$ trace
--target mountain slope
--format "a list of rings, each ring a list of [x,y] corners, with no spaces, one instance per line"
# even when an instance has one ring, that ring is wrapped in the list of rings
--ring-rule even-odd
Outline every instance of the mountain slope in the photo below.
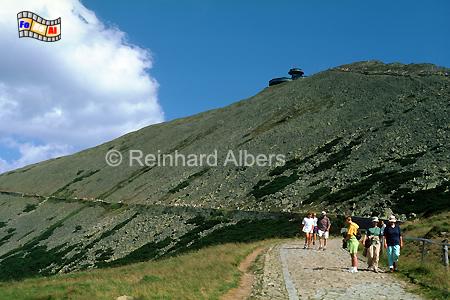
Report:
[[[0,280],[19,279],[25,276],[44,275],[83,269],[124,264],[163,257],[217,243],[256,240],[279,236],[293,236],[298,231],[299,215],[288,213],[323,209],[336,214],[352,213],[360,215],[385,215],[393,211],[397,214],[429,214],[448,209],[450,190],[450,79],[443,73],[449,70],[430,65],[409,65],[364,62],[343,66],[308,77],[268,88],[251,98],[226,107],[170,122],[147,127],[104,144],[73,155],[44,162],[0,175]],[[209,154],[217,150],[219,165],[224,163],[229,150],[238,155],[240,149],[252,154],[284,154],[287,160],[285,164],[262,167],[234,166],[163,167],[127,166],[128,154],[132,149],[148,154],[166,153]],[[109,150],[118,150],[124,155],[124,163],[117,168],[106,165],[105,155]]]
[[[147,204],[183,204],[217,208],[278,209],[299,210],[305,204],[322,205],[345,209],[351,207],[363,214],[374,208],[394,207],[396,212],[410,212],[416,208],[402,205],[411,204],[415,198],[432,200],[426,208],[439,209],[441,205],[435,195],[448,195],[449,135],[449,79],[443,75],[444,70],[431,65],[386,65],[376,62],[365,62],[340,67],[303,79],[265,89],[256,96],[221,109],[206,112],[190,117],[148,127],[99,146],[68,157],[52,160],[5,174],[0,177],[0,189],[65,197],[82,197]],[[257,154],[281,153],[287,156],[288,164],[283,167],[197,167],[108,167],[103,157],[110,148],[123,152],[126,162],[128,149],[137,149],[147,153],[202,153],[209,154],[218,148],[219,162],[223,162],[229,149]],[[425,209],[418,203],[418,210]]]

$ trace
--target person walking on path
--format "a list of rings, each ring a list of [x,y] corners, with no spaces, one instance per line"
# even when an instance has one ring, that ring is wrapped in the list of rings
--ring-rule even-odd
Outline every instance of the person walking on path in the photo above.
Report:
[[[347,248],[350,254],[351,258],[351,263],[352,267],[349,270],[349,272],[354,273],[358,272],[357,268],[358,266],[358,260],[357,255],[359,243],[357,236],[359,227],[356,223],[352,222],[352,220],[351,216],[347,216],[349,217],[346,217],[346,223],[348,227],[346,239],[347,243]]]
[[[387,249],[388,263],[390,272],[398,271],[398,261],[400,254],[400,249],[403,248],[403,240],[400,227],[396,223],[396,219],[394,215],[389,216],[389,223],[384,230],[384,248]]]
[[[318,220],[318,232],[320,247],[319,245],[319,250],[324,249],[322,250],[326,250],[327,242],[327,241],[329,237],[329,232],[331,225],[330,219],[326,216],[326,212],[322,210],[321,216]]]
[[[308,216],[303,219],[302,224],[303,226],[302,231],[305,235],[305,240],[304,249],[310,248],[311,246],[312,235],[314,227],[314,221],[312,217],[312,213],[311,212],[306,215]]]
[[[367,251],[368,267],[369,270],[372,270],[377,273],[379,272],[378,266],[380,250],[381,248],[380,238],[382,234],[381,228],[377,226],[379,221],[378,217],[372,217],[372,227],[369,228],[364,236],[362,243],[365,247],[365,251]]]
[[[314,221],[313,227],[312,240],[312,244],[315,245],[318,233],[318,219],[316,213],[312,213],[312,217]]]

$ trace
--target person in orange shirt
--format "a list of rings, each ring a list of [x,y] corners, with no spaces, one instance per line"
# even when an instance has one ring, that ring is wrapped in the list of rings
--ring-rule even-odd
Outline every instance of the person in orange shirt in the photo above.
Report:
[[[349,251],[351,258],[351,263],[352,267],[349,270],[349,272],[354,273],[358,272],[357,268],[358,266],[358,260],[357,255],[359,243],[358,239],[356,238],[358,231],[359,227],[356,223],[352,222],[351,216],[347,216],[349,217],[346,217],[346,224],[348,225],[348,229],[346,238],[345,238],[347,242],[347,248]]]

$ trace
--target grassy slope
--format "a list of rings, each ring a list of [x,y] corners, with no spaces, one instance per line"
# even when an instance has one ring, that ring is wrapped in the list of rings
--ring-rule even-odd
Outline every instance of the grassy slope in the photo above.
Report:
[[[121,295],[129,295],[141,299],[175,299],[181,296],[185,299],[217,299],[229,289],[237,286],[240,274],[237,268],[239,262],[257,247],[267,245],[274,241],[260,241],[260,242],[241,244],[225,244],[206,248],[179,256],[157,261],[139,263],[121,267],[89,271],[43,278],[28,279],[20,282],[8,283],[0,283],[0,299],[7,300],[36,299],[114,299]]]
[[[396,275],[407,281],[413,283],[413,292],[420,294],[430,299],[449,299],[450,295],[449,290],[450,280],[448,272],[442,264],[442,248],[438,245],[433,244],[425,246],[427,250],[423,264],[421,261],[421,242],[405,240],[399,260],[399,271]],[[430,239],[437,242],[441,242],[444,238],[440,233],[445,232],[448,238],[450,219],[450,212],[447,211],[430,217],[418,218],[412,221],[408,221],[401,225],[403,236],[408,237],[417,237]],[[380,264],[384,269],[388,270],[386,252],[384,249],[380,260]],[[359,250],[362,257],[363,247],[360,246]]]
[[[412,292],[423,296],[428,299],[450,299],[450,295],[449,291],[450,285],[450,280],[448,272],[442,263],[442,249],[440,245],[432,244],[427,244],[426,251],[423,264],[421,261],[421,243],[416,241],[404,240],[404,246],[401,250],[401,254],[399,260],[399,272],[394,274],[403,280],[411,282]],[[402,233],[404,237],[414,237],[430,239],[436,242],[442,242],[443,238],[448,238],[450,231],[450,211],[446,211],[429,217],[419,217],[414,220],[408,221],[401,225]],[[386,251],[383,249],[380,260],[380,266],[387,271],[388,267]],[[367,260],[361,256],[364,248],[360,244],[359,249],[359,256],[365,262]],[[363,263],[359,266],[364,269],[367,263]]]
[[[407,279],[420,287],[419,292],[431,299],[449,299],[450,295],[449,290],[450,280],[448,272],[442,264],[442,251],[440,246],[436,245],[427,246],[427,253],[423,263],[421,263],[421,252],[419,242],[406,241],[399,260],[400,271],[399,276]],[[446,232],[447,238],[450,231],[450,213],[449,211],[427,218],[419,219],[415,221],[406,222],[403,226],[403,235],[410,237],[424,237],[440,242],[445,238],[440,232]]]
[[[258,246],[265,246],[275,241],[266,240],[250,243],[231,243],[204,248],[178,256],[160,260],[127,265],[127,266],[81,272],[44,278],[29,279],[19,282],[0,283],[0,299],[104,299],[112,299],[121,295],[131,295],[139,299],[171,299],[183,295],[183,299],[217,299],[228,290],[236,286],[239,279],[239,273],[236,267],[242,259]],[[418,292],[431,299],[448,299],[449,278],[447,272],[440,262],[441,256],[440,249],[435,246],[429,247],[424,264],[420,263],[420,253],[419,244],[407,240],[401,254],[399,276],[414,283]],[[441,241],[441,232],[449,232],[450,212],[445,212],[428,218],[422,218],[402,224],[404,236],[425,237]],[[386,262],[385,254],[382,260],[382,265]]]

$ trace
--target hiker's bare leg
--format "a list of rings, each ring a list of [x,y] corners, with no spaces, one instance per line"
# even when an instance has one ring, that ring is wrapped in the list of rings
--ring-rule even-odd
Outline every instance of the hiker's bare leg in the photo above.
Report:
[[[355,254],[351,254],[352,266],[353,267],[357,268],[358,264],[358,262],[357,255]]]

